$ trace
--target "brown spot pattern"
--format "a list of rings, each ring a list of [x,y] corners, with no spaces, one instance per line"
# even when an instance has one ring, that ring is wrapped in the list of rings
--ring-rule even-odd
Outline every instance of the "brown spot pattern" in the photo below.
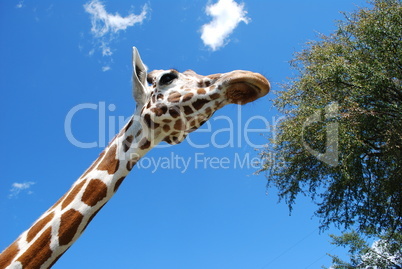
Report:
[[[54,216],[54,214],[53,212],[49,214],[35,223],[29,230],[27,234],[27,238],[26,239],[28,243],[31,242],[32,239],[45,227],[47,223],[49,223]]]
[[[204,120],[199,123],[199,124],[198,128],[202,126],[206,121],[207,123],[207,119]]]
[[[125,176],[124,176],[120,178],[116,181],[114,188],[114,192],[116,192],[121,184],[125,178]]]
[[[145,114],[144,116],[144,120],[147,126],[150,127],[151,127],[151,118],[149,114]]]
[[[168,125],[164,125],[163,127],[163,131],[166,132],[170,131],[170,126]]]
[[[8,266],[12,261],[19,251],[19,249],[17,241],[15,241],[6,249],[1,253],[0,254],[0,268],[4,268]]]
[[[208,100],[204,99],[199,99],[193,103],[193,107],[197,110],[201,109],[205,104],[209,102]]]
[[[219,98],[220,96],[220,94],[219,93],[215,93],[210,95],[211,100],[214,100]]]
[[[176,118],[180,115],[180,111],[179,107],[169,107],[169,113],[171,117]]]
[[[151,110],[156,116],[160,116],[166,113],[168,109],[166,105],[164,104],[159,103],[157,104],[156,104],[154,108],[151,108]]]
[[[215,101],[214,106],[215,104],[215,110],[216,110],[222,107],[222,102],[218,101]]]
[[[144,120],[146,124],[148,127],[149,128],[155,129],[155,128],[159,127],[160,124],[156,123],[155,122],[151,120],[151,116],[149,114],[145,114],[144,116]]]
[[[169,144],[172,144],[172,142],[169,136],[165,137],[163,141],[164,141]]]
[[[48,227],[42,234],[21,256],[16,260],[22,263],[22,268],[39,268],[47,260],[51,257],[52,252],[50,248],[51,234],[51,227]]]
[[[135,137],[139,137],[141,134],[142,133],[142,129],[140,129],[135,136]]]
[[[69,244],[71,242],[75,235],[81,222],[82,222],[83,216],[79,211],[72,209],[69,210],[62,214],[60,222],[60,226],[58,235],[59,241],[59,245],[61,246]]]
[[[143,150],[144,150],[150,147],[150,143],[151,144],[149,140],[144,137],[140,142],[139,145],[140,145],[140,149]]]
[[[179,119],[175,122],[174,126],[174,130],[175,129],[180,131],[185,129],[185,125],[183,121],[180,119]]]
[[[201,88],[199,89],[197,89],[197,94],[206,94],[206,93],[205,89]]]
[[[127,136],[125,140],[123,142],[123,148],[124,152],[127,152],[130,148],[132,144],[134,138],[131,134],[130,136]]]
[[[133,123],[133,119],[131,118],[130,120],[124,128],[124,133],[128,131],[128,130],[131,126]]]
[[[79,192],[86,181],[87,180],[83,180],[83,181],[76,185],[69,193],[66,197],[62,204],[62,207],[60,208],[64,209],[67,206],[74,200],[76,196]]]
[[[106,184],[102,181],[98,179],[92,179],[87,186],[85,190],[81,199],[81,201],[88,205],[89,206],[93,207],[94,206],[100,201],[107,196],[107,188]]]
[[[195,95],[192,93],[188,93],[184,95],[182,101],[185,102],[191,100],[191,98]]]
[[[128,161],[126,165],[126,169],[129,171],[131,171],[134,166],[137,162],[138,161],[133,160],[129,160],[131,161]]]
[[[174,102],[179,102],[180,100],[181,94],[178,92],[174,91],[170,93],[168,97],[168,101],[171,102],[176,103]]]
[[[139,156],[137,156],[133,158],[127,162],[126,167],[128,171],[131,171],[134,166],[138,161],[140,159]]]
[[[119,164],[119,159],[116,158],[116,153],[117,145],[115,144],[109,148],[106,153],[106,155],[99,164],[97,168],[98,170],[102,170],[102,171],[106,170],[108,173],[109,174],[113,174],[118,170]]]
[[[191,114],[192,112],[193,114],[193,109],[189,106],[184,106],[183,109],[184,109],[184,113],[187,115]]]

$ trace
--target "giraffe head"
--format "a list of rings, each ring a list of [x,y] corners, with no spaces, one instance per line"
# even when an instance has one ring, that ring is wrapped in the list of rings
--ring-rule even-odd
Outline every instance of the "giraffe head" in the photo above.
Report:
[[[212,116],[214,112],[228,104],[246,104],[266,95],[270,89],[270,85],[267,79],[260,74],[247,71],[238,70],[227,73],[204,76],[196,74],[192,69],[181,73],[176,70],[154,70],[148,74],[137,50],[134,46],[133,51],[133,94],[144,126],[154,138],[159,136],[157,140],[164,141],[170,144],[177,144],[183,141],[188,134],[197,129]]]

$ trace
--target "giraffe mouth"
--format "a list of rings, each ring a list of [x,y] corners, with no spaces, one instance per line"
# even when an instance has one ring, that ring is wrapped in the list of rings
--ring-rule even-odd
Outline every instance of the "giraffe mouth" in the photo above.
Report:
[[[268,93],[270,89],[270,85],[268,80],[263,76],[257,73],[253,73],[248,71],[239,71],[241,70],[229,73],[223,84],[226,88],[226,96],[230,103],[243,105],[256,100],[264,96]]]

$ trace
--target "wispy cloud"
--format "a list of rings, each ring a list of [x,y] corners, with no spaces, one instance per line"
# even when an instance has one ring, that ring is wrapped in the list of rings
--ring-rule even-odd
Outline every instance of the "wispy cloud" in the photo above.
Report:
[[[117,13],[111,14],[106,11],[105,5],[101,2],[97,0],[92,0],[84,5],[85,11],[90,14],[91,18],[91,25],[92,23],[91,31],[93,35],[100,43],[99,47],[101,50],[103,56],[109,56],[113,54],[110,44],[115,38],[117,33],[130,27],[143,22],[146,18],[148,7],[146,4],[143,6],[142,11],[139,15],[135,15],[134,13],[130,13],[124,17]]]
[[[16,6],[16,8],[23,8],[24,6],[24,0],[23,0],[19,1],[19,2]]]
[[[35,182],[30,181],[28,182],[21,182],[23,183],[16,182],[12,184],[12,188],[10,189],[10,193],[8,197],[11,198],[17,197],[20,193],[20,192],[24,191],[28,194],[31,194],[34,193],[30,190],[31,186],[35,184]]]
[[[216,4],[207,5],[206,10],[206,14],[213,17],[212,21],[208,24],[204,24],[201,29],[201,38],[203,41],[204,45],[208,46],[214,51],[215,51],[224,46],[229,42],[228,38],[241,21],[247,24],[251,20],[246,16],[247,12],[244,8],[244,4],[239,4],[232,0],[219,0]]]

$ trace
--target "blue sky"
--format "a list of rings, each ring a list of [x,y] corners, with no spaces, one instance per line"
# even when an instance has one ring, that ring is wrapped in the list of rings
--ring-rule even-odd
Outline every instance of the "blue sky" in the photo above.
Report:
[[[10,1],[0,1],[0,86],[2,94],[0,101],[1,126],[0,143],[2,149],[0,187],[0,249],[4,249],[64,193],[97,156],[123,123],[135,111],[131,91],[131,49],[136,46],[149,70],[175,68],[182,71],[192,69],[203,75],[241,69],[263,73],[270,80],[274,91],[293,74],[288,63],[294,53],[303,49],[305,41],[317,39],[317,33],[328,34],[336,28],[334,21],[344,18],[340,11],[349,12],[367,4],[362,0],[258,1],[246,0],[230,8],[228,0],[220,2],[223,6],[210,7],[218,1],[91,1],[33,1]],[[272,134],[275,123],[280,117],[271,104],[275,95],[271,94],[254,103],[241,107],[230,105],[217,112],[210,122],[180,145],[153,149],[125,180],[118,192],[96,217],[84,234],[58,262],[53,268],[318,268],[331,265],[327,252],[342,254],[343,250],[329,244],[328,233],[339,233],[335,229],[319,234],[318,219],[313,217],[315,207],[309,199],[300,197],[290,217],[286,204],[278,204],[275,188],[266,192],[264,175],[252,175],[258,169],[252,162],[259,152],[254,149],[268,143],[264,136]],[[84,107],[67,122],[67,115],[76,107]],[[228,161],[223,164],[212,162],[213,158]],[[166,161],[164,168],[154,165],[159,161]],[[188,168],[174,160],[187,160]],[[75,141],[66,132],[66,122]],[[81,147],[73,141],[82,142]]]

